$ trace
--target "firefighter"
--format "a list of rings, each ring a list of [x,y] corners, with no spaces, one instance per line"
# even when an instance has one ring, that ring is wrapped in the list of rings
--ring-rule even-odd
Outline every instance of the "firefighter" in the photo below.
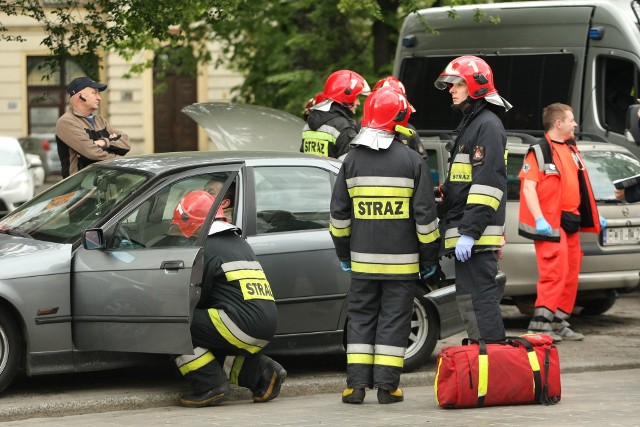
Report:
[[[191,383],[192,393],[180,398],[180,405],[188,407],[214,406],[226,400],[230,394],[230,382],[251,390],[254,402],[267,402],[277,397],[287,374],[282,366],[260,352],[275,335],[278,318],[273,294],[261,266],[249,244],[237,233],[238,229],[227,221],[220,207],[209,230],[204,249],[204,272],[202,294],[194,312],[190,330],[195,354],[179,356],[176,360],[179,371]],[[176,207],[172,222],[179,227],[185,238],[195,238],[215,199],[205,191],[194,191],[187,194]]]
[[[357,134],[357,129],[353,117],[360,102],[358,98],[361,95],[369,95],[370,89],[365,79],[356,72],[348,70],[340,70],[334,72],[326,79],[323,94],[324,100],[312,107],[302,132],[302,143],[300,148],[301,152],[336,158],[340,157],[348,152],[350,142]]]
[[[556,341],[579,341],[584,338],[583,334],[573,331],[567,321],[573,310],[578,288],[578,278],[583,254],[581,249],[579,231],[599,233],[601,227],[606,227],[606,219],[599,217],[596,203],[585,166],[574,140],[575,123],[572,107],[557,102],[544,108],[542,117],[546,132],[543,138],[530,148],[519,175],[521,180],[519,222],[518,231],[520,235],[534,240],[539,276],[534,312],[528,328],[530,332],[549,334]]]
[[[436,88],[442,90],[448,89],[452,97],[453,110],[461,112],[463,117],[455,132],[457,136],[451,147],[447,174],[442,188],[443,200],[443,217],[440,223],[440,230],[443,237],[441,255],[455,256],[456,300],[469,337],[475,339],[498,340],[504,338],[505,332],[499,305],[501,292],[495,279],[498,269],[498,254],[502,246],[505,220],[507,174],[506,169],[506,135],[504,127],[497,114],[501,110],[509,110],[512,106],[499,95],[493,84],[493,73],[488,64],[480,58],[472,56],[462,56],[451,61],[435,81]]]
[[[412,149],[418,152],[425,161],[427,160],[427,154],[425,149],[420,140],[415,127],[407,122],[407,128],[413,130],[413,135],[409,136],[402,134],[399,135],[402,142],[409,146]],[[399,91],[406,96],[406,90],[402,82],[393,76],[389,76],[379,80],[373,87],[373,92],[383,87],[389,87]],[[415,107],[411,112],[415,114]]]
[[[334,186],[331,202],[330,232],[343,270],[352,273],[348,304],[347,349],[347,387],[342,396],[343,403],[363,403],[366,388],[377,388],[378,402],[384,404],[403,401],[403,393],[399,385],[410,328],[417,279],[429,277],[435,273],[438,261],[439,235],[431,177],[426,164],[419,155],[400,141],[398,133],[411,134],[406,127],[412,108],[404,95],[392,89],[384,88],[375,92],[366,100],[361,130],[351,143],[352,148],[345,158]]]

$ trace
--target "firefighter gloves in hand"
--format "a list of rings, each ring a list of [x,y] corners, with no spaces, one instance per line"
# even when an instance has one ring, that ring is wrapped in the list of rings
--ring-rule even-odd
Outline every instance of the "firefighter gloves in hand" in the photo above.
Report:
[[[437,265],[430,265],[432,266],[427,266],[427,267],[420,271],[420,278],[422,279],[426,279],[430,277],[435,273],[437,269]]]
[[[466,235],[462,235],[458,240],[457,244],[456,242],[455,253],[456,259],[461,262],[467,261],[471,256],[471,250],[474,244],[474,239],[471,237]]]
[[[545,218],[544,217],[540,217],[535,220],[536,222],[536,230],[539,234],[546,235],[552,235],[552,228]]]
[[[341,269],[345,272],[351,272],[351,262],[349,261],[341,261],[340,263]]]

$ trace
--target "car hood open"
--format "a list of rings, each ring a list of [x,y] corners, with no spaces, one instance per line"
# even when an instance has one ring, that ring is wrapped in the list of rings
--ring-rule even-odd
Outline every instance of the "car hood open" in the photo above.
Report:
[[[215,102],[195,103],[185,107],[181,110],[204,128],[208,134],[215,150],[281,151],[290,152],[298,152],[300,147],[302,130],[305,123],[302,119],[283,111],[256,105]]]
[[[69,274],[70,270],[72,244],[60,244],[31,239],[0,234],[0,280],[58,274]]]

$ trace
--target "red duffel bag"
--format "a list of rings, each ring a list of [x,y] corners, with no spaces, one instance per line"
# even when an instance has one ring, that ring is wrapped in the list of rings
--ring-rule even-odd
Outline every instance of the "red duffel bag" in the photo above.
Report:
[[[478,341],[464,340],[462,346],[451,346],[443,348],[437,359],[437,368],[434,386],[437,404],[444,408],[464,408],[488,406],[537,403],[553,404],[559,401],[561,397],[560,370],[558,351],[550,336],[543,334],[527,334],[520,337],[507,337],[504,341],[488,343],[482,340]]]

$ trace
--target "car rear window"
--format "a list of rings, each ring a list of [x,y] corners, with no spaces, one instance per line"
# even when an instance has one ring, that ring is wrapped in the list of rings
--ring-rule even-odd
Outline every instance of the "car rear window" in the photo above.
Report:
[[[592,187],[596,200],[615,200],[614,189],[612,181],[633,176],[640,173],[640,161],[630,153],[606,151],[582,151],[581,153],[588,171]]]

